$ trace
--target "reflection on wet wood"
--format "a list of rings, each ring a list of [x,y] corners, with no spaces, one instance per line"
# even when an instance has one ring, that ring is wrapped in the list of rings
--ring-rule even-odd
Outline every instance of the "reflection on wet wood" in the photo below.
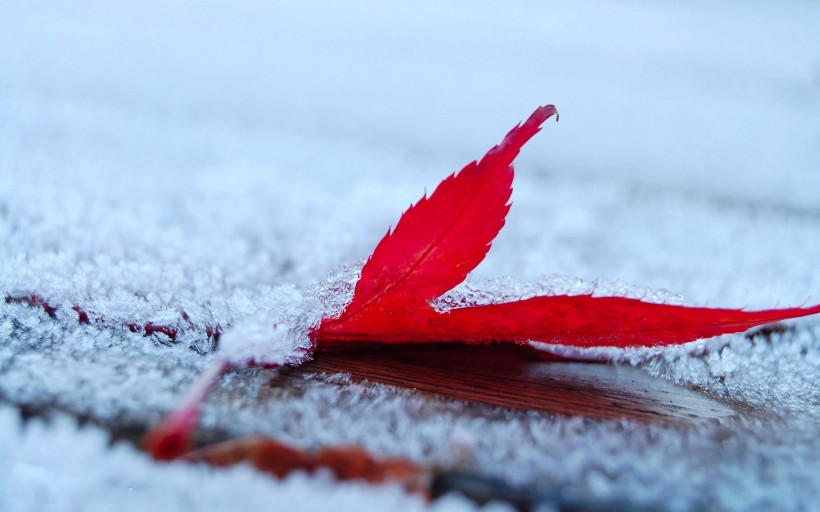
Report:
[[[499,407],[610,419],[625,418],[644,422],[689,423],[732,417],[737,413],[728,406],[694,391],[648,375],[641,370],[626,366],[537,360],[515,347],[426,345],[320,353],[314,361],[280,375],[287,380],[288,374],[348,372],[354,380],[376,382],[442,395],[466,402],[481,403]]]

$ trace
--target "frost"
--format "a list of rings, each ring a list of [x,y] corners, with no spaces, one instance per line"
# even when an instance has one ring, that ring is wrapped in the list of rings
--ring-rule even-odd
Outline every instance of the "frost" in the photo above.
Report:
[[[321,283],[311,287],[309,293],[314,296],[317,303],[314,307],[314,309],[318,307],[323,318],[335,318],[340,315],[345,306],[351,302],[356,283],[359,279],[364,262],[362,259],[358,264],[341,267],[333,272]]]
[[[251,301],[244,303],[243,312],[248,314],[228,328],[221,338],[219,355],[236,364],[251,363],[276,366],[298,365],[312,357],[313,344],[310,338],[310,330],[316,327],[323,318],[338,316],[346,304],[352,299],[353,289],[362,265],[356,265],[342,268],[330,274],[323,283],[312,285],[304,294],[292,286],[285,286],[275,289],[268,299],[264,308]]]
[[[114,508],[125,511],[156,509],[168,511],[185,511],[190,510],[215,511],[231,509],[265,510],[274,502],[277,508],[307,510],[326,510],[328,502],[332,502],[334,510],[360,511],[365,502],[369,510],[428,510],[419,497],[406,494],[396,486],[372,487],[357,482],[341,484],[327,478],[295,474],[282,481],[260,474],[245,465],[222,470],[181,463],[157,465],[130,446],[119,444],[109,448],[107,433],[92,427],[78,428],[72,420],[58,415],[47,424],[39,421],[19,424],[16,411],[3,406],[0,410],[0,429],[4,455],[0,461],[0,509],[10,512],[37,510],[102,510]],[[455,496],[433,509],[458,511],[474,510],[466,501]]]
[[[644,357],[638,364],[654,375],[701,388],[722,396],[758,407],[765,408],[774,413],[810,418],[814,421],[820,421],[820,392],[815,379],[820,372],[820,352],[817,345],[820,340],[820,325],[815,320],[802,330],[769,333],[761,331],[743,336],[718,338],[701,343],[697,350],[684,347],[657,353],[650,357]]]
[[[265,308],[258,308],[249,303],[246,311],[252,312],[247,316],[237,321],[222,335],[218,355],[237,364],[247,363],[280,366],[296,365],[310,358],[313,347],[309,335],[309,329],[321,320],[322,311],[315,307],[311,308],[306,298],[293,287],[282,287],[275,291]]]
[[[616,281],[600,278],[591,281],[580,278],[552,274],[548,276],[542,276],[533,281],[523,281],[510,277],[499,278],[477,283],[470,279],[435,300],[431,305],[438,311],[444,311],[455,308],[517,301],[539,296],[578,295],[591,295],[597,297],[622,297],[638,299],[648,302],[666,304],[683,304],[682,296],[663,289],[646,289],[620,281]]]

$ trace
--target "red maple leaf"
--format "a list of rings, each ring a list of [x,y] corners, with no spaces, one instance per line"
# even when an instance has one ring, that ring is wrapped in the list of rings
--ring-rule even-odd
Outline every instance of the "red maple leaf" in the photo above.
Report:
[[[480,264],[503,225],[509,209],[513,174],[512,163],[523,145],[537,133],[544,122],[557,113],[553,105],[538,108],[524,123],[515,127],[479,161],[446,178],[429,197],[424,197],[402,215],[394,230],[386,234],[363,267],[351,301],[337,317],[325,318],[309,333],[316,349],[341,349],[356,343],[397,344],[448,342],[477,343],[509,342],[522,344],[533,341],[574,346],[608,346],[625,347],[679,344],[702,338],[744,331],[752,327],[785,319],[820,313],[820,306],[754,311],[695,307],[650,303],[624,297],[562,296],[539,296],[507,303],[470,306],[441,311],[434,309],[430,303],[463,282],[467,275]],[[224,362],[200,379],[186,403],[146,437],[146,448],[156,459],[174,459],[187,451],[200,406],[210,383],[230,365]]]
[[[511,130],[500,144],[491,149],[481,161],[470,163],[458,173],[447,177],[430,196],[423,198],[402,215],[395,229],[382,239],[363,268],[351,301],[338,318],[324,319],[311,335],[320,349],[352,342],[398,343],[453,342],[475,343],[536,341],[575,346],[652,346],[684,343],[702,338],[743,331],[758,325],[820,312],[820,306],[759,311],[701,308],[651,303],[622,297],[562,296],[540,296],[508,303],[464,307],[441,312],[434,309],[429,303],[459,284],[483,260],[509,211],[514,159],[524,144],[539,131],[544,121],[557,113],[553,105],[537,108],[527,121]]]

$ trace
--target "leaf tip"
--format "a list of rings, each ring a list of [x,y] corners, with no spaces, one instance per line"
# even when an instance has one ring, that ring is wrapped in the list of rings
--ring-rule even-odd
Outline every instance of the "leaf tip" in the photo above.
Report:
[[[538,107],[535,111],[530,117],[534,122],[540,125],[552,116],[554,115],[556,119],[556,123],[559,119],[559,114],[556,107],[551,104]]]
[[[499,145],[491,149],[480,164],[488,164],[490,160],[498,158],[510,165],[517,155],[520,149],[535,135],[541,130],[541,125],[548,119],[554,115],[558,120],[558,112],[554,105],[551,104],[538,107],[523,123],[516,126],[510,131]]]

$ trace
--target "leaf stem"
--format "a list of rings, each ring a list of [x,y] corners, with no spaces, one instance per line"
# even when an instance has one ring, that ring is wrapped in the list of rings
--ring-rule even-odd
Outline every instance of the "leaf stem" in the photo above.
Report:
[[[154,459],[167,461],[177,459],[192,449],[192,437],[200,417],[202,405],[213,386],[222,375],[234,367],[226,360],[220,360],[218,363],[199,375],[192,385],[180,407],[173,411],[167,416],[154,428],[147,433],[143,439],[143,447]]]

